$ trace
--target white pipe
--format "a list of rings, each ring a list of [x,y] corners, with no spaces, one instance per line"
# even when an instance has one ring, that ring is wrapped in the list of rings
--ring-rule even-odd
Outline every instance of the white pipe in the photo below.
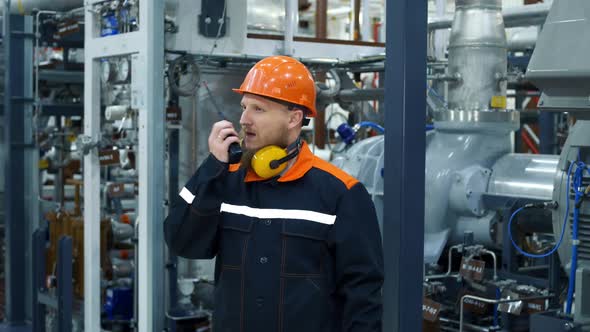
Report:
[[[507,28],[523,26],[543,25],[552,5],[546,3],[539,3],[537,4],[505,8],[502,12],[505,27]],[[454,16],[450,15],[440,18],[438,17],[428,22],[428,30],[451,29]]]
[[[527,28],[517,28],[510,31],[507,37],[508,49],[512,51],[519,51],[530,50],[534,48],[539,34],[539,27],[529,27]]]
[[[448,44],[449,31],[442,30],[438,31],[435,31],[434,50],[434,54],[437,59],[444,59],[445,55],[445,49]],[[446,10],[447,0],[436,0],[436,18],[444,18]]]
[[[483,254],[487,254],[492,256],[493,260],[493,270],[494,276],[493,274],[493,279],[496,280],[498,279],[497,270],[497,258],[496,254],[492,251],[485,249],[484,249],[480,252]]]
[[[538,147],[540,143],[540,141],[539,137],[535,134],[531,127],[527,124],[523,124],[523,127],[526,131],[530,137],[534,142]]]
[[[298,20],[298,0],[285,0],[285,17],[284,50],[284,55],[293,55],[294,51],[293,44],[294,36],[297,32]]]
[[[12,0],[10,8],[11,10],[11,14],[29,15],[35,10],[45,10],[66,11],[83,6],[83,0]],[[0,9],[4,9],[4,3],[0,1]]]
[[[373,39],[371,25],[372,27],[372,23],[370,19],[370,1],[368,0],[362,0],[361,7],[361,16],[362,20],[361,31],[361,37],[363,41],[369,41]]]

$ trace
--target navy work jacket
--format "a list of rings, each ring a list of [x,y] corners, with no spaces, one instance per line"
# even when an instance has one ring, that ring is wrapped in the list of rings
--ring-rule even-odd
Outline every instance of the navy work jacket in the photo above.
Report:
[[[209,259],[216,256],[213,330],[217,332],[366,332],[381,331],[383,268],[381,238],[375,210],[370,196],[362,184],[338,168],[314,156],[305,142],[295,163],[281,177],[263,180],[250,170],[220,162],[210,154],[181,191],[177,200],[173,203],[164,224],[165,239],[170,250],[176,255],[192,259]]]

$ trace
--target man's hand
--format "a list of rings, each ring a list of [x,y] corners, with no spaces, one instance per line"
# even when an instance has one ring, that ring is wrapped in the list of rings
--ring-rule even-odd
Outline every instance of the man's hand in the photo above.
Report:
[[[218,160],[227,164],[229,160],[228,153],[229,145],[235,142],[239,142],[238,134],[234,128],[231,122],[225,120],[221,120],[223,121],[216,122],[213,126],[208,140],[209,150],[212,155]]]

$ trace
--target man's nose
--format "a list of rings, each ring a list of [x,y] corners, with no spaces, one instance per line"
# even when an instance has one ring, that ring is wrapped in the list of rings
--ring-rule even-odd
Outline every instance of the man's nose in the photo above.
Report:
[[[247,109],[244,109],[241,115],[240,121],[240,125],[244,127],[245,126],[247,126],[251,124],[249,117],[249,113]]]

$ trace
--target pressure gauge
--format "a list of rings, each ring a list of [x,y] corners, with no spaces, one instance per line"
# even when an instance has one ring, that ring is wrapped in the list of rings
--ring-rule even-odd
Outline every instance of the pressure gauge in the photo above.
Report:
[[[124,57],[119,60],[117,67],[117,81],[121,82],[125,82],[129,79],[130,71],[130,65],[128,57]]]
[[[114,66],[107,60],[103,60],[101,63],[101,79],[102,83],[106,83],[110,81],[114,78]]]

